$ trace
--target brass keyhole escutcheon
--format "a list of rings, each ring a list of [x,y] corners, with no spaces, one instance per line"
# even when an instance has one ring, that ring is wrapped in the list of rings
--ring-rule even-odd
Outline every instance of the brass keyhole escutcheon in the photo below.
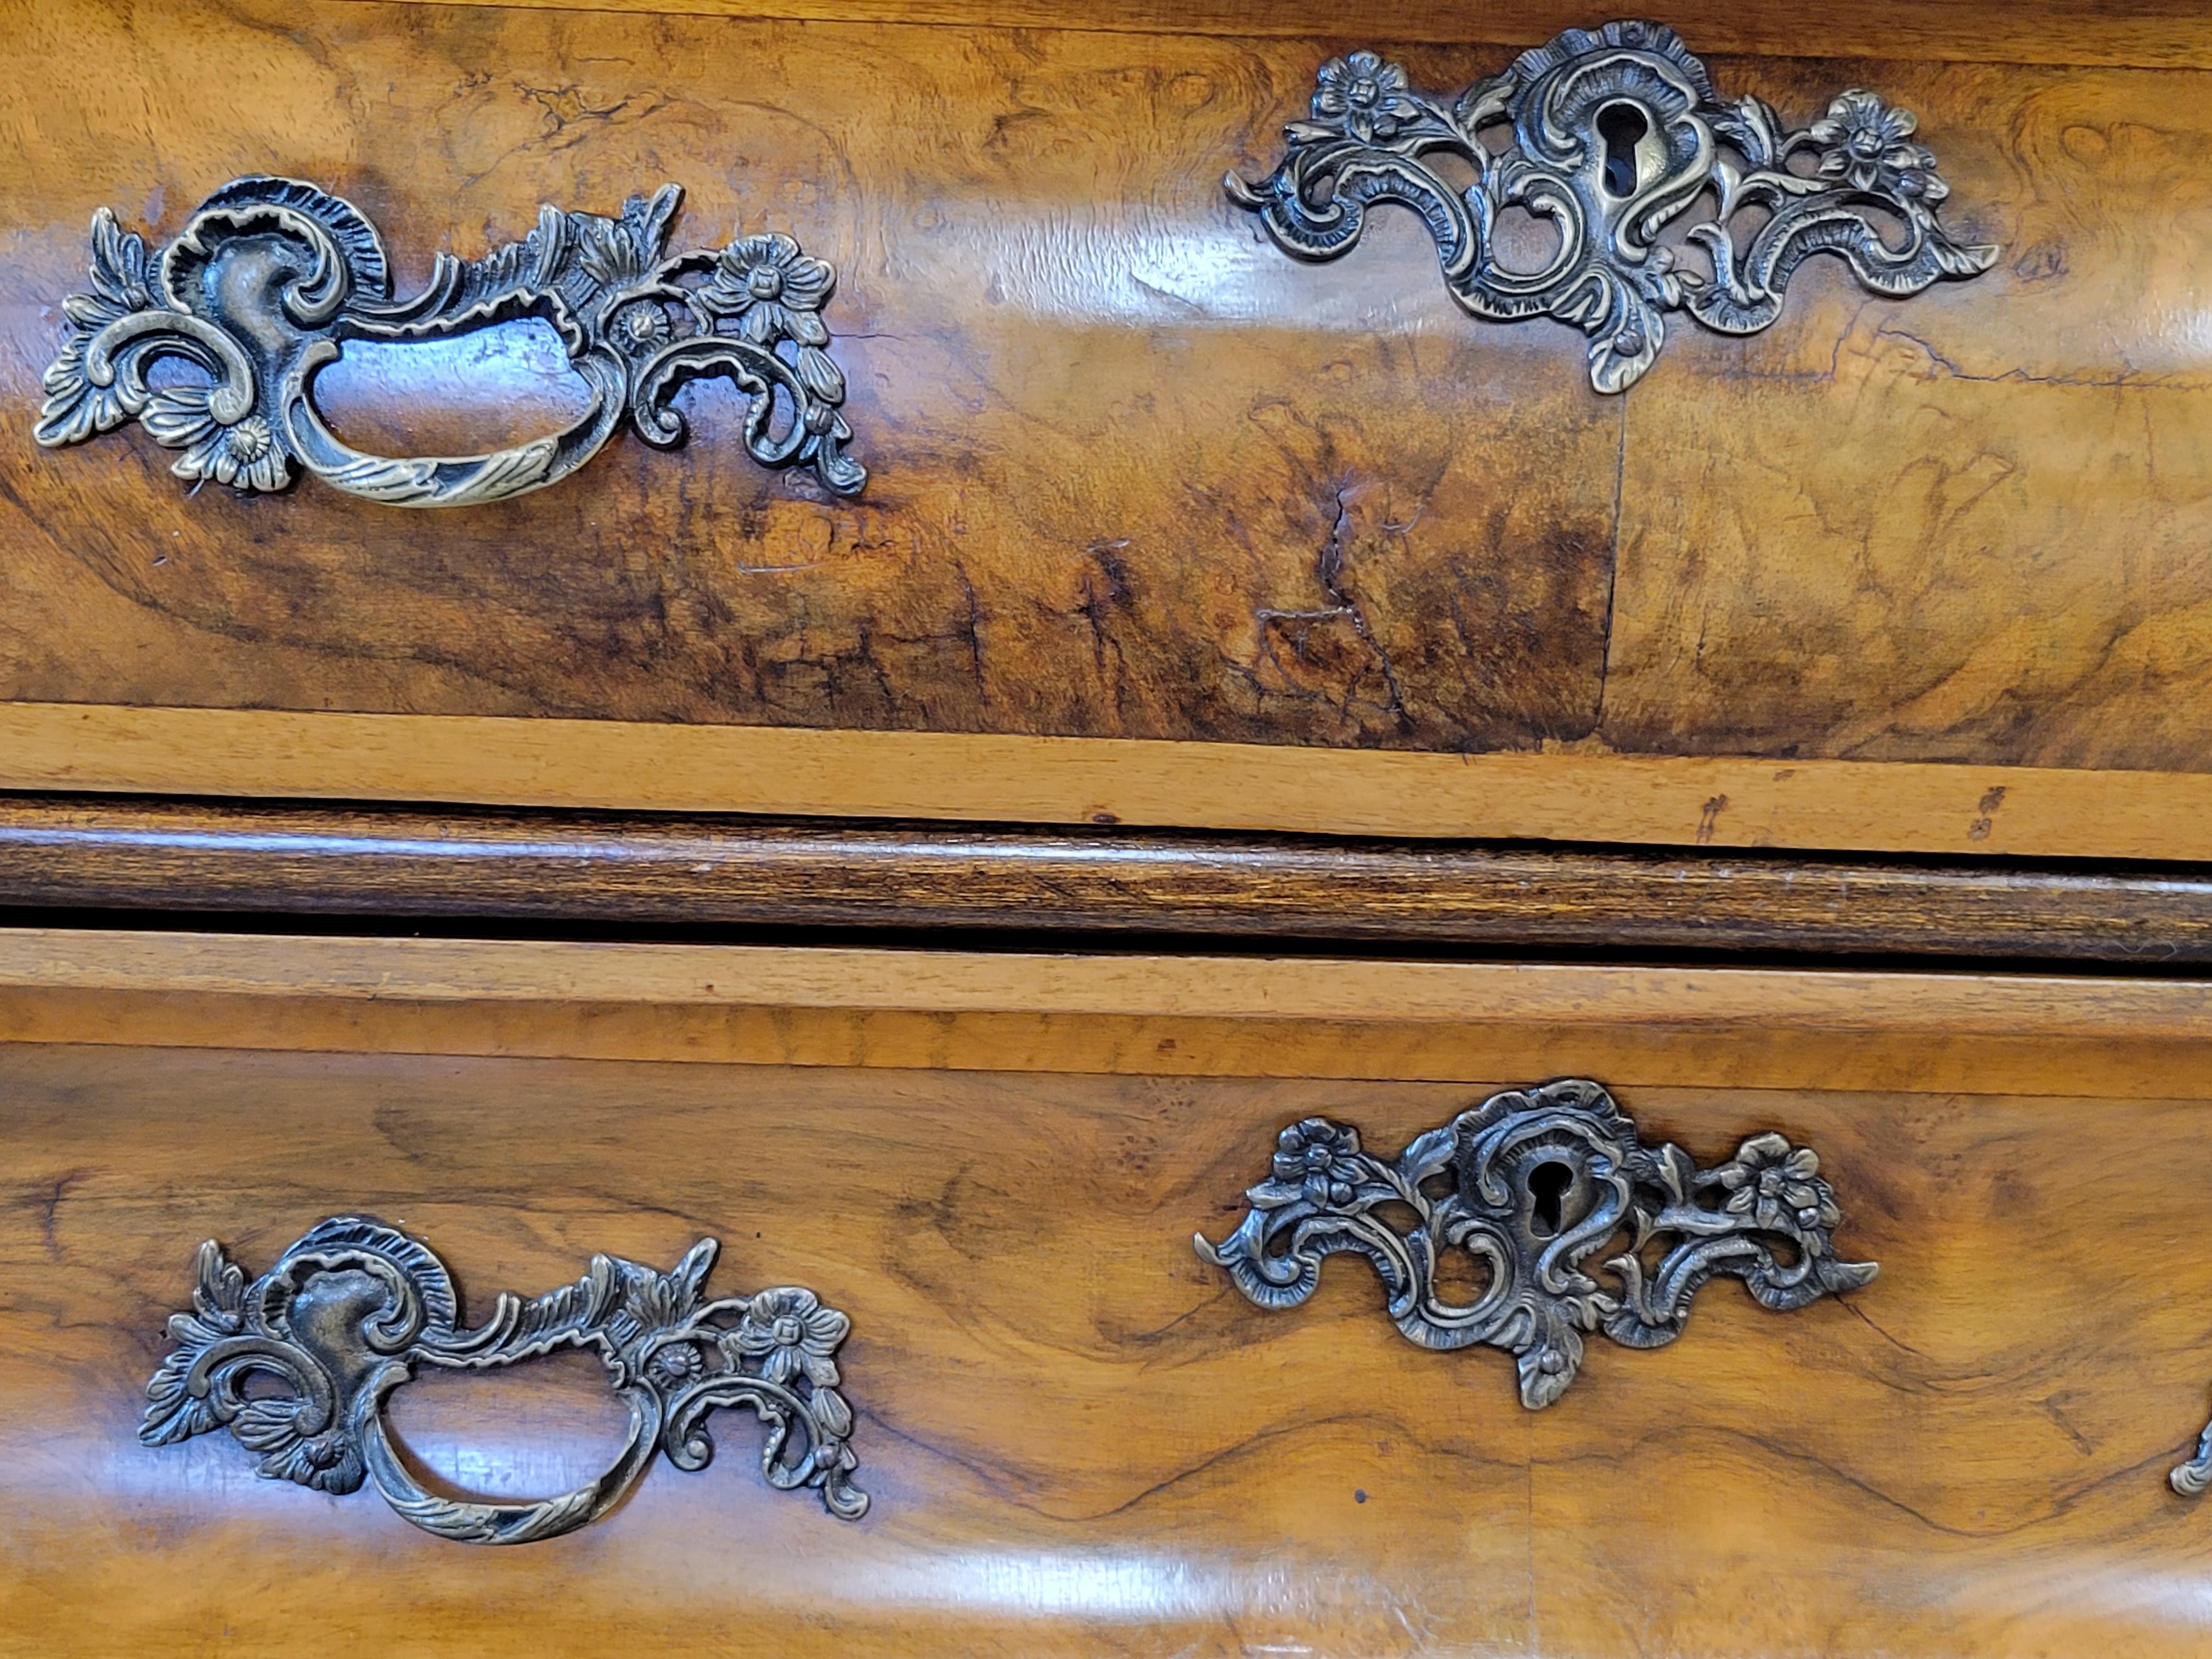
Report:
[[[1288,153],[1265,179],[1228,179],[1228,192],[1287,253],[1316,263],[1341,258],[1359,245],[1367,213],[1388,204],[1415,211],[1436,241],[1447,287],[1471,316],[1498,324],[1547,316],[1586,335],[1589,383],[1600,393],[1623,392],[1653,367],[1677,313],[1721,335],[1751,336],[1779,319],[1790,277],[1815,256],[1843,262],[1865,290],[1891,301],[1989,270],[2000,250],[1954,235],[1937,210],[1949,193],[1927,148],[1900,142],[1917,127],[1914,115],[1862,88],[1838,91],[1819,117],[1794,126],[1764,100],[1718,92],[1708,68],[1669,27],[1642,20],[1616,20],[1595,28],[1570,28],[1518,56],[1509,68],[1449,94],[1418,91],[1405,67],[1369,50],[1322,64],[1308,117],[1290,125]],[[1538,207],[1563,241],[1540,272],[1523,268],[1522,239],[1496,234],[1503,214]],[[1676,224],[1701,248],[1703,270],[1681,266],[1660,234]]]
[[[1771,1131],[1741,1139],[1732,1157],[1703,1166],[1674,1144],[1646,1140],[1601,1084],[1571,1077],[1498,1094],[1416,1137],[1395,1158],[1368,1152],[1356,1127],[1321,1116],[1299,1121],[1278,1133],[1264,1179],[1247,1190],[1247,1212],[1228,1238],[1193,1240],[1200,1258],[1224,1270],[1248,1300],[1268,1310],[1297,1307],[1315,1292],[1326,1257],[1341,1253],[1364,1257],[1383,1279],[1389,1319],[1409,1341],[1439,1352],[1486,1345],[1514,1354],[1522,1404],[1533,1409],[1554,1405],[1572,1382],[1585,1356],[1583,1332],[1599,1332],[1627,1349],[1656,1349],[1679,1337],[1700,1287],[1718,1276],[1738,1278],[1760,1305],[1784,1313],[1869,1283],[1877,1267],[1840,1258],[1832,1233],[1842,1214],[1814,1153]],[[1443,1277],[1454,1252],[1475,1258],[1486,1279],[1472,1302]],[[1628,1253],[1593,1260],[1624,1233],[1634,1239]]]

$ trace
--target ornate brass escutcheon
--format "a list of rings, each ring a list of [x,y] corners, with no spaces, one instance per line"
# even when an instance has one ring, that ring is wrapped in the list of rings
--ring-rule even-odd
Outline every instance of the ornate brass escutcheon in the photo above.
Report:
[[[1289,155],[1265,180],[1227,179],[1231,198],[1257,214],[1283,250],[1310,261],[1339,258],[1358,243],[1369,205],[1394,201],[1419,213],[1437,243],[1448,289],[1470,314],[1497,322],[1551,317],[1587,335],[1591,384],[1602,393],[1623,391],[1649,370],[1664,342],[1667,314],[1681,311],[1713,331],[1746,336],[1771,325],[1797,267],[1817,253],[1838,255],[1871,293],[1896,299],[1989,270],[1999,249],[1954,241],[1936,211],[1948,193],[1930,151],[1913,139],[1917,118],[1863,89],[1844,91],[1809,128],[1790,129],[1758,97],[1722,101],[1702,64],[1668,27],[1645,21],[1614,21],[1595,30],[1570,29],[1449,100],[1413,91],[1404,69],[1366,51],[1323,64],[1308,118],[1289,125]],[[1501,256],[1500,215],[1518,209],[1549,222],[1557,248],[1526,270]],[[1689,226],[1685,240],[1707,266],[1701,270],[1659,236],[1710,193],[1716,208]],[[1431,161],[1441,155],[1474,171],[1464,191]]]
[[[591,459],[626,419],[650,445],[672,449],[684,441],[688,425],[671,401],[686,382],[726,376],[747,398],[743,440],[753,458],[771,469],[810,465],[827,490],[857,495],[866,473],[846,455],[845,384],[819,312],[835,288],[835,270],[782,234],[754,234],[716,251],[666,252],[682,191],[672,184],[628,201],[616,218],[544,207],[530,234],[473,261],[439,254],[422,292],[398,299],[379,233],[353,204],[305,182],[254,175],[228,184],[199,206],[176,241],[155,253],[101,207],[92,220],[92,289],[64,301],[70,332],[46,374],[36,441],[51,448],[79,442],[136,418],[160,444],[183,452],[172,471],[250,492],[283,489],[296,464],[353,495],[400,507],[450,507],[491,502],[556,483]],[[358,452],[332,433],[313,403],[314,376],[352,340],[403,342],[457,335],[530,316],[551,324],[590,396],[587,409],[564,431],[496,452],[463,457],[389,459]],[[155,386],[149,372],[162,359],[184,365],[186,380]]]
[[[1364,1152],[1355,1128],[1313,1117],[1281,1131],[1268,1177],[1246,1193],[1249,1212],[1226,1241],[1194,1240],[1200,1257],[1227,1270],[1241,1292],[1263,1308],[1293,1308],[1312,1296],[1325,1257],[1345,1251],[1366,1256],[1384,1283],[1391,1320],[1410,1341],[1438,1351],[1487,1344],[1516,1355],[1524,1406],[1547,1407],[1565,1393],[1585,1357],[1582,1332],[1597,1330],[1627,1347],[1658,1348],[1680,1336],[1698,1290],[1716,1274],[1739,1278],[1761,1305],[1784,1312],[1872,1280],[1877,1265],[1838,1261],[1831,1237],[1842,1216],[1814,1153],[1771,1133],[1751,1137],[1723,1164],[1703,1170],[1674,1145],[1648,1146],[1602,1086],[1571,1079],[1498,1095],[1415,1140],[1395,1160]],[[1487,1279],[1473,1304],[1454,1304],[1438,1296],[1437,1264],[1447,1249],[1470,1255]],[[1623,1247],[1604,1264],[1619,1285],[1608,1291],[1582,1269],[1587,1258],[1615,1241]],[[1394,1224],[1384,1206],[1405,1206],[1416,1218],[1409,1230]]]
[[[817,1488],[832,1515],[858,1519],[869,1500],[850,1485],[852,1412],[839,1391],[835,1352],[850,1328],[848,1317],[794,1286],[711,1302],[702,1292],[719,1246],[702,1239],[668,1273],[599,1255],[580,1280],[527,1301],[502,1291],[483,1325],[463,1327],[457,1291],[443,1263],[421,1243],[374,1220],[338,1217],[317,1224],[251,1285],[214,1241],[199,1247],[191,1310],[170,1318],[171,1350],[150,1381],[140,1440],[157,1447],[222,1427],[261,1459],[258,1474],[337,1494],[355,1492],[368,1479],[402,1517],[435,1535],[465,1542],[507,1545],[556,1537],[595,1520],[617,1504],[662,1450],[683,1470],[704,1468],[714,1449],[704,1420],[716,1408],[745,1406],[766,1425],[761,1468],[776,1488]],[[587,1485],[539,1502],[482,1502],[445,1497],[423,1488],[398,1457],[383,1421],[384,1401],[422,1365],[471,1370],[512,1365],[561,1349],[595,1351],[630,1415],[629,1435],[614,1464]]]

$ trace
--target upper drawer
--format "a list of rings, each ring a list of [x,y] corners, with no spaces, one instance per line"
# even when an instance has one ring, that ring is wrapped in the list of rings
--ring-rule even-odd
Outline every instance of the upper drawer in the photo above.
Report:
[[[2107,9],[2090,22],[1972,6],[1973,25],[1874,9],[1779,40],[1702,3],[1677,19],[1722,110],[1753,94],[1801,131],[1855,86],[1917,113],[1918,130],[1855,104],[1792,165],[1809,175],[1869,122],[1877,194],[1936,155],[1958,247],[1998,250],[1983,275],[1880,297],[1828,255],[1790,274],[1772,326],[1738,337],[1676,312],[1634,386],[1601,392],[1574,328],[1476,319],[1453,298],[1420,218],[1378,204],[1358,249],[1324,264],[1291,258],[1222,187],[1268,174],[1328,60],[1370,43],[1441,107],[1584,13],[1532,3],[1506,17],[1355,7],[1340,41],[1297,38],[1279,6],[1167,28],[1154,9],[954,8],[955,25],[514,7],[246,3],[130,9],[55,0],[13,19],[0,190],[0,397],[14,413],[0,456],[7,601],[0,610],[0,784],[1030,818],[1967,851],[2203,856],[2212,728],[2212,451],[2203,406],[2212,26]],[[866,485],[756,463],[731,383],[669,378],[690,441],[665,452],[618,420],[573,477],[513,499],[427,513],[356,497],[316,477],[264,495],[170,470],[277,474],[188,395],[160,418],[52,451],[30,441],[102,207],[158,253],[229,180],[260,173],[309,180],[365,216],[402,300],[432,283],[434,255],[475,258],[534,231],[542,204],[586,215],[680,184],[668,246],[712,250],[783,232],[837,275],[756,246],[724,272],[730,328],[767,327],[782,281],[794,377],[835,375]],[[351,338],[306,383],[333,439],[380,456],[467,455],[590,422],[587,384],[542,315],[453,337]],[[1554,233],[1514,207],[1497,232],[1508,272],[1540,265]],[[199,255],[177,279],[251,311],[252,272]],[[1711,196],[1683,201],[1658,238],[1697,275]],[[1667,131],[1607,140],[1644,184],[1680,164]],[[688,328],[679,306],[601,325]],[[271,228],[235,210],[217,228],[234,242]],[[1607,337],[1656,345],[1632,316]]]

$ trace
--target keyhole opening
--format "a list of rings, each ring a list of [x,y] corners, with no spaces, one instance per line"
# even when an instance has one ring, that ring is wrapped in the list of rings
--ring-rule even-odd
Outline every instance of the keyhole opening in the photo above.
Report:
[[[1537,1237],[1549,1239],[1561,1231],[1563,1201],[1575,1178],[1571,1167],[1558,1161],[1547,1161],[1538,1165],[1528,1174],[1528,1183],[1532,1198],[1531,1226]]]
[[[1597,131],[1606,147],[1603,176],[1607,191],[1618,198],[1633,195],[1639,179],[1637,149],[1649,131],[1649,123],[1642,112],[1631,104],[1615,103],[1602,107],[1596,118]]]

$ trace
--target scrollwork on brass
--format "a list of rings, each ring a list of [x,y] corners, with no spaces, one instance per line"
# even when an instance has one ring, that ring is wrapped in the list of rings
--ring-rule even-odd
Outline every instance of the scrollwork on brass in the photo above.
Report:
[[[103,207],[93,217],[91,289],[64,301],[69,338],[46,374],[35,441],[51,448],[76,443],[136,418],[160,444],[182,452],[171,471],[251,492],[283,489],[296,464],[345,492],[385,504],[429,507],[489,503],[555,483],[592,459],[626,418],[649,444],[672,449],[688,435],[673,394],[692,379],[726,376],[748,399],[743,438],[753,459],[772,469],[810,465],[828,490],[858,495],[866,473],[846,454],[845,384],[819,312],[835,288],[835,270],[784,234],[753,234],[717,251],[665,252],[682,191],[674,184],[627,201],[617,218],[544,207],[528,236],[473,261],[439,254],[422,292],[398,300],[380,237],[357,208],[307,183],[252,176],[228,184],[202,204],[174,242],[155,253]],[[313,404],[314,376],[352,339],[399,342],[453,335],[530,316],[550,324],[591,396],[587,410],[564,431],[498,452],[457,458],[384,458],[356,451],[333,434]],[[187,366],[185,379],[156,386],[149,371],[162,358]]]
[[[2179,1495],[2188,1498],[2201,1497],[2212,1485],[2212,1424],[2208,1424],[2199,1439],[2195,1456],[2170,1471],[2168,1480],[2172,1489]]]
[[[1717,332],[1750,335],[1776,321],[1788,283],[1806,258],[1832,252],[1875,294],[1898,299],[1988,270],[1999,250],[1954,241],[1936,212],[1948,191],[1930,151],[1913,140],[1917,118],[1863,89],[1843,92],[1810,127],[1792,131],[1758,97],[1721,101],[1702,63],[1666,27],[1619,21],[1594,31],[1570,29],[1449,102],[1411,90],[1405,70],[1365,51],[1324,64],[1308,118],[1290,125],[1287,158],[1263,181],[1229,176],[1227,188],[1289,253],[1316,262],[1341,257],[1358,243],[1370,204],[1394,201],[1418,212],[1437,242],[1448,288],[1474,316],[1499,322],[1550,316],[1588,335],[1590,380],[1601,393],[1625,391],[1649,369],[1664,342],[1668,313],[1681,311]],[[1514,207],[1549,222],[1559,245],[1540,270],[1509,270],[1496,249],[1498,214]],[[1658,236],[1711,191],[1717,210],[1689,227],[1686,239],[1710,260],[1711,274],[1687,268]],[[1460,189],[1431,161],[1440,156],[1474,169],[1474,183]]]
[[[682,1470],[703,1469],[714,1452],[705,1419],[716,1408],[746,1407],[764,1424],[762,1472],[778,1489],[816,1488],[833,1516],[858,1519],[869,1500],[850,1485],[852,1412],[840,1392],[836,1354],[850,1322],[805,1290],[788,1287],[709,1302],[702,1294],[718,1243],[702,1239],[669,1273],[599,1255],[580,1280],[527,1301],[502,1291],[482,1326],[465,1327],[451,1273],[426,1246],[374,1220],[338,1217],[317,1224],[251,1285],[214,1241],[199,1247],[191,1309],[169,1319],[170,1351],[150,1381],[139,1439],[157,1447],[222,1428],[260,1459],[258,1474],[336,1494],[356,1492],[368,1479],[404,1519],[438,1536],[471,1543],[514,1544],[556,1537],[592,1522],[617,1504],[662,1450]],[[561,1349],[595,1352],[631,1417],[628,1439],[612,1467],[585,1486],[540,1502],[481,1502],[445,1497],[423,1488],[397,1456],[382,1418],[385,1401],[422,1365],[463,1370],[506,1367]]]
[[[1633,1349],[1664,1346],[1680,1334],[1698,1290],[1716,1274],[1739,1278],[1762,1306],[1784,1312],[1871,1281],[1877,1265],[1838,1261],[1831,1237],[1842,1216],[1814,1152],[1771,1132],[1745,1140],[1730,1160],[1706,1170],[1671,1143],[1650,1147],[1601,1085],[1575,1079],[1498,1095],[1416,1139],[1395,1160],[1364,1152],[1355,1128],[1313,1117],[1281,1131],[1268,1178],[1247,1191],[1248,1215],[1222,1244],[1195,1237],[1199,1255],[1225,1270],[1247,1298],[1270,1310],[1298,1306],[1314,1293],[1324,1258],[1345,1251],[1365,1256],[1382,1280],[1393,1322],[1411,1342],[1443,1351],[1486,1343],[1516,1356],[1522,1404],[1538,1409],[1559,1400],[1584,1359],[1583,1331],[1598,1331]],[[1448,1249],[1469,1256],[1487,1279],[1472,1304],[1448,1303],[1437,1292],[1437,1264]],[[1588,1257],[1617,1241],[1621,1248],[1604,1265],[1618,1283],[1609,1290],[1582,1270]],[[1409,1228],[1394,1222],[1386,1206],[1404,1206],[1414,1218]]]

